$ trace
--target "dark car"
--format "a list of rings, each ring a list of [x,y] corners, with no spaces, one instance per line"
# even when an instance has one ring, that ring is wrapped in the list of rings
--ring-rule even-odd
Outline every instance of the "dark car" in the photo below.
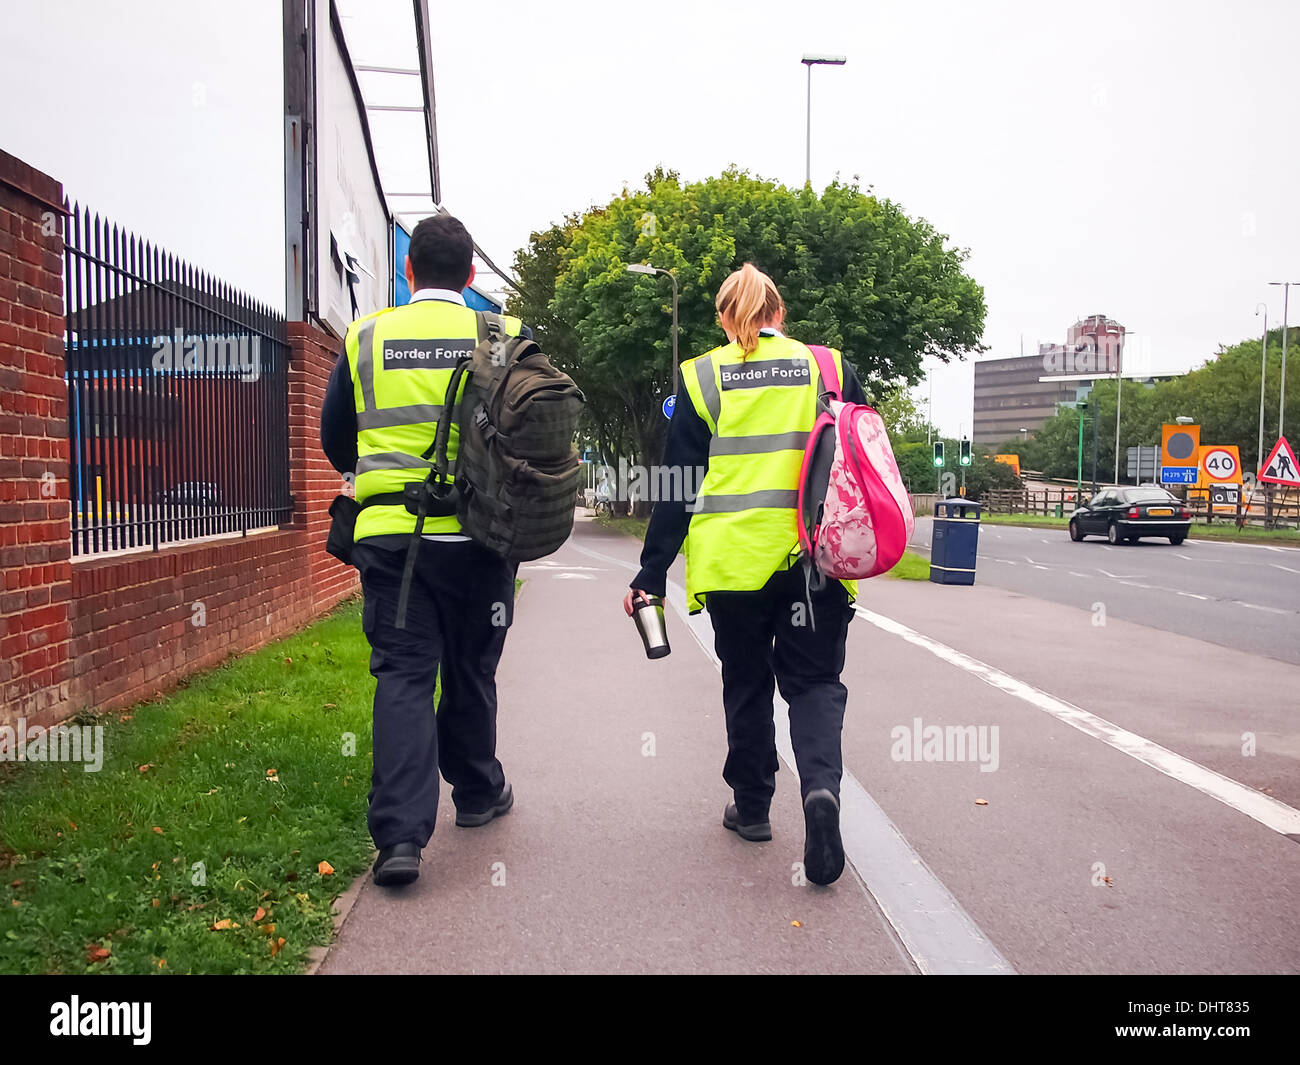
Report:
[[[1165,537],[1174,545],[1182,544],[1190,529],[1190,512],[1184,504],[1165,489],[1153,486],[1114,486],[1101,489],[1086,503],[1079,507],[1070,518],[1069,527],[1071,539],[1077,542],[1089,535],[1104,535],[1111,544],[1133,542],[1144,537]]]

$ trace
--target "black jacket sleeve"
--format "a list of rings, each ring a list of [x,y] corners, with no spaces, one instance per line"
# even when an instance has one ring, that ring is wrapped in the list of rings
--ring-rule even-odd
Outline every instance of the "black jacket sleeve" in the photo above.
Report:
[[[345,351],[339,356],[328,382],[321,410],[321,443],[323,451],[333,467],[342,474],[354,474],[357,461],[357,424],[353,385],[348,359]]]
[[[844,403],[867,405],[868,401],[864,390],[851,363],[846,359],[841,359],[844,371],[844,379],[841,391]]]
[[[687,499],[658,500],[652,512],[640,561],[642,569],[630,583],[632,587],[657,596],[665,595],[667,572],[679,552],[687,534],[691,515],[686,509]],[[664,467],[681,469],[681,479],[662,479],[667,483],[681,483],[692,500],[699,488],[707,471],[711,431],[695,410],[683,381],[679,388],[668,429],[663,460]]]

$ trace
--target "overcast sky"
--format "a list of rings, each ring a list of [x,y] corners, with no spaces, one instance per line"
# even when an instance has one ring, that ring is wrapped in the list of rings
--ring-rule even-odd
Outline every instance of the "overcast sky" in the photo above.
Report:
[[[444,201],[502,266],[533,231],[613,195],[660,163],[696,180],[733,164],[795,186],[804,180],[805,51],[843,53],[847,66],[813,70],[813,183],[856,176],[971,251],[967,269],[986,288],[988,358],[1059,341],[1076,317],[1103,312],[1135,332],[1128,355],[1159,370],[1194,367],[1218,348],[1259,332],[1255,303],[1268,300],[1273,325],[1281,322],[1281,296],[1265,282],[1300,275],[1298,107],[1291,56],[1300,33],[1300,5],[1291,0],[1095,0],[1087,5],[1009,0],[912,0],[638,4],[557,0],[551,3],[431,4]],[[67,192],[282,309],[283,229],[281,15],[277,0],[91,2],[87,0],[5,0],[0,77],[0,146],[63,181]],[[376,62],[410,50],[379,14],[396,0],[366,3],[341,3],[355,62]],[[971,430],[970,363],[934,372],[934,417],[945,431]],[[424,146],[416,135],[405,167],[417,173]]]

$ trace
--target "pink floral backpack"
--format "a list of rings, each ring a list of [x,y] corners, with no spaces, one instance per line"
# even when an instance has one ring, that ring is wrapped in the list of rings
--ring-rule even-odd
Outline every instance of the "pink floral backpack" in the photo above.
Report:
[[[870,406],[844,403],[833,356],[827,347],[809,345],[821,374],[823,386],[834,398],[824,401],[805,448],[798,493],[800,546],[816,571],[824,577],[845,580],[869,578],[886,572],[900,561],[915,527],[914,513],[880,415]]]

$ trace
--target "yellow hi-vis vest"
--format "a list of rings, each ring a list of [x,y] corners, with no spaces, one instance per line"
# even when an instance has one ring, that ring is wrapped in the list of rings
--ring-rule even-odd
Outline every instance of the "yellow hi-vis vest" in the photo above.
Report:
[[[694,503],[685,546],[687,598],[691,614],[700,612],[710,591],[745,591],[761,589],[776,571],[792,566],[799,555],[797,496],[804,448],[815,421],[819,394],[833,386],[822,384],[814,355],[801,343],[781,336],[759,337],[757,350],[746,359],[738,343],[723,346],[682,364],[682,377],[695,410],[712,432],[707,473]],[[831,349],[838,374],[843,378],[842,355]],[[856,597],[857,581],[843,581],[851,599]]]
[[[434,464],[422,457],[432,444],[448,388],[458,360],[469,355],[477,345],[478,321],[474,310],[448,301],[423,300],[373,313],[350,324],[344,343],[353,383],[358,435],[358,456],[355,485],[358,503],[378,494],[401,493],[406,483],[425,480]],[[354,538],[414,532],[417,519],[400,504],[364,506],[357,519]],[[454,534],[462,531],[457,517],[426,517],[423,528],[424,534]],[[454,463],[458,448],[458,428],[453,420],[448,441],[448,460]],[[501,316],[507,335],[519,335],[521,324],[517,317]]]

